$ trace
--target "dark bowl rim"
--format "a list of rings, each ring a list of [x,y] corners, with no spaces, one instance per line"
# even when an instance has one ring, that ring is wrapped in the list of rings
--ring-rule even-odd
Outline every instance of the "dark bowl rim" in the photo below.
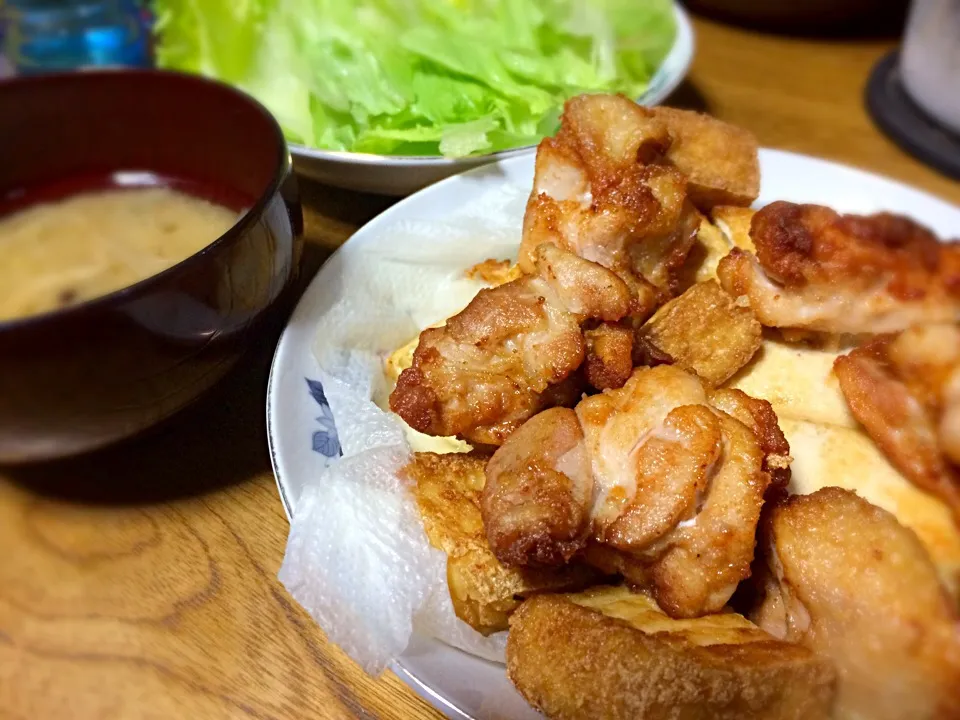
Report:
[[[248,230],[262,215],[267,205],[280,190],[284,181],[292,171],[292,160],[282,129],[274,116],[258,100],[229,84],[197,74],[153,68],[126,68],[110,67],[70,72],[58,72],[39,75],[9,78],[0,83],[0,98],[10,88],[17,85],[38,84],[54,84],[66,82],[86,82],[86,78],[101,76],[139,76],[149,81],[156,78],[173,77],[185,82],[226,91],[259,112],[272,128],[278,152],[271,181],[254,202],[229,229],[199,250],[156,274],[110,292],[73,305],[23,317],[0,321],[0,333],[26,328],[52,321],[68,320],[71,316],[113,305],[118,305],[148,290],[183,270],[185,266],[195,263]],[[137,168],[149,171],[151,168]]]

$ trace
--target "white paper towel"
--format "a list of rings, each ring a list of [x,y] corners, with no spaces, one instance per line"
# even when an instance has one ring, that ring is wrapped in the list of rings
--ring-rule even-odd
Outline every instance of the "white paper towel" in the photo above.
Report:
[[[401,420],[380,408],[389,389],[383,370],[384,358],[428,326],[462,309],[483,285],[464,276],[468,267],[487,259],[512,259],[516,256],[527,189],[508,186],[485,194],[441,222],[413,219],[387,226],[380,232],[387,242],[363,241],[354,252],[335,255],[330,262],[339,282],[334,303],[318,322],[314,352],[320,367],[318,374],[333,414],[343,455],[305,488],[294,513],[280,580],[334,641],[370,674],[378,674],[405,650],[413,632],[431,636],[486,659],[503,662],[505,632],[486,638],[455,617],[446,582],[446,555],[429,545],[411,489],[397,473],[412,457]]]

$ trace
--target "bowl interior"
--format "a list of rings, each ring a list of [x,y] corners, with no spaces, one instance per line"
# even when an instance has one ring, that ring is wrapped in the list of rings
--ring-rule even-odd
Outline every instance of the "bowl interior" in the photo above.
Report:
[[[0,463],[23,463],[89,451],[145,429],[183,408],[221,378],[255,338],[295,274],[302,226],[286,148],[279,125],[261,105],[234,89],[197,77],[169,72],[120,70],[20,78],[0,84],[0,211],[100,187],[171,186],[247,212],[219,238],[167,270],[109,294],[61,309],[0,323]]]
[[[16,79],[0,84],[0,137],[17,139],[5,144],[0,171],[0,213],[31,202],[104,186],[171,185],[239,210],[254,203],[274,183],[285,155],[285,145],[275,121],[259,104],[225,85],[178,73],[122,70],[78,73]]]

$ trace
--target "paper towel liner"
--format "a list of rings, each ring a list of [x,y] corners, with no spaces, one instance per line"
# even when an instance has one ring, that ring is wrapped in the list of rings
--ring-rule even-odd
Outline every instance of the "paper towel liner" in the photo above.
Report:
[[[319,319],[314,349],[324,390],[333,414],[343,454],[305,488],[293,514],[289,539],[279,578],[335,644],[341,647],[369,674],[378,674],[404,652],[414,632],[433,637],[482,658],[503,662],[506,632],[484,637],[455,616],[446,581],[446,554],[429,545],[410,485],[397,472],[413,458],[402,421],[384,409],[389,388],[382,368],[385,357],[432,323],[441,321],[463,308],[483,285],[464,276],[465,269],[488,258],[515,260],[528,188],[507,185],[482,194],[473,202],[438,221],[431,219],[414,219],[385,226],[376,241],[366,241],[354,252],[330,258],[340,285],[336,300]]]

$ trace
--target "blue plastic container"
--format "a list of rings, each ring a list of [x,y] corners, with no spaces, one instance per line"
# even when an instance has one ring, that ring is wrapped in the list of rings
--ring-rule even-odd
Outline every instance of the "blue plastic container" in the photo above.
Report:
[[[4,7],[6,31],[5,55],[17,74],[31,74],[103,66],[145,66],[150,63],[149,34],[144,12],[136,0],[8,0]]]

